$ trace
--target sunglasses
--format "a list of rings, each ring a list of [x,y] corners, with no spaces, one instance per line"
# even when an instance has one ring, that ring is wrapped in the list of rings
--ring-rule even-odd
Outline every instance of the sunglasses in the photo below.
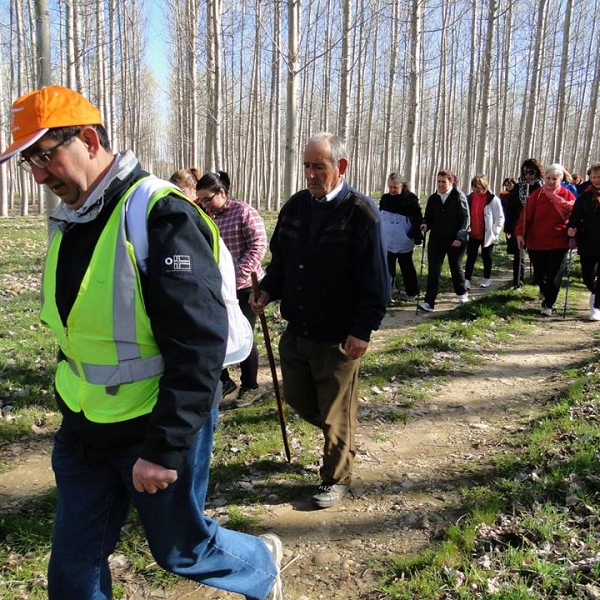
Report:
[[[198,197],[197,196],[197,201],[202,202],[208,202],[212,201],[217,194],[218,193],[216,193],[211,196],[202,198]]]

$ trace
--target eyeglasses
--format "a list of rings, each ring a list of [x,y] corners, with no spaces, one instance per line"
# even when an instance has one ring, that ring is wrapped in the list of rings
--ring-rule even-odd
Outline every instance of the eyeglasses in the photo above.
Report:
[[[536,171],[533,169],[524,169],[524,173],[527,175],[536,175]]]
[[[54,155],[58,149],[80,133],[77,132],[72,134],[48,150],[37,152],[28,157],[21,157],[18,162],[19,166],[28,172],[32,172],[32,165],[42,169],[47,168],[51,163]]]
[[[214,193],[212,196],[204,198],[197,197],[197,201],[202,202],[209,202],[213,200],[213,199],[217,194],[218,193]]]

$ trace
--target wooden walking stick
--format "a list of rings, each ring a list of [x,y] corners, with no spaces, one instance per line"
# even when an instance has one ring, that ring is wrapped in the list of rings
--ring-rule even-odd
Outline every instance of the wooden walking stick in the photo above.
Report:
[[[291,463],[291,457],[286,428],[285,417],[283,408],[283,404],[280,392],[278,378],[267,322],[264,313],[260,313],[259,317],[264,338],[276,398],[281,429],[285,452],[288,463]],[[255,298],[259,298],[260,290],[258,280],[255,272],[251,272],[252,287]]]

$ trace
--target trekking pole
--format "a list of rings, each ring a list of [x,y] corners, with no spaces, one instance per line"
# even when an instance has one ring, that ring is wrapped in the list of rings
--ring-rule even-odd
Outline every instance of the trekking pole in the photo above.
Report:
[[[286,428],[285,418],[275,362],[267,322],[263,312],[259,316],[265,342],[266,349],[277,403],[279,418],[282,435],[287,461],[291,463],[291,457]],[[252,287],[255,297],[258,298],[260,294],[260,289],[256,273],[252,271],[251,275],[252,283]]]
[[[423,280],[424,259],[425,253],[426,240],[426,236],[427,232],[426,231],[423,233],[422,248],[419,277],[419,287],[416,304],[415,315],[419,315],[419,306],[421,291]]]
[[[519,260],[516,285],[519,286],[521,285],[521,275],[523,275],[523,280],[525,276],[523,272],[523,267],[525,260],[526,255],[525,252],[526,223],[527,216],[526,213],[527,200],[529,195],[529,189],[530,185],[528,182],[526,185],[526,191],[525,202],[522,208],[523,216],[523,222],[522,235],[524,243],[522,250],[517,248],[519,252]],[[532,267],[530,262],[530,278],[532,275],[531,271]]]
[[[565,298],[563,310],[563,319],[566,318],[566,315],[568,303],[568,296],[570,284],[570,280],[572,264],[572,255],[574,244],[574,238],[570,238],[569,243],[569,249],[568,254],[566,271],[567,277],[565,294]]]

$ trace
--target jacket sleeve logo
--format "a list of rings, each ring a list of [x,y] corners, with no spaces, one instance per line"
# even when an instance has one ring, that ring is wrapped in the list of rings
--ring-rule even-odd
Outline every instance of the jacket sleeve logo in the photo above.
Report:
[[[179,272],[183,271],[187,272],[191,272],[192,270],[191,258],[190,255],[172,255],[164,258],[164,268],[165,272]]]

